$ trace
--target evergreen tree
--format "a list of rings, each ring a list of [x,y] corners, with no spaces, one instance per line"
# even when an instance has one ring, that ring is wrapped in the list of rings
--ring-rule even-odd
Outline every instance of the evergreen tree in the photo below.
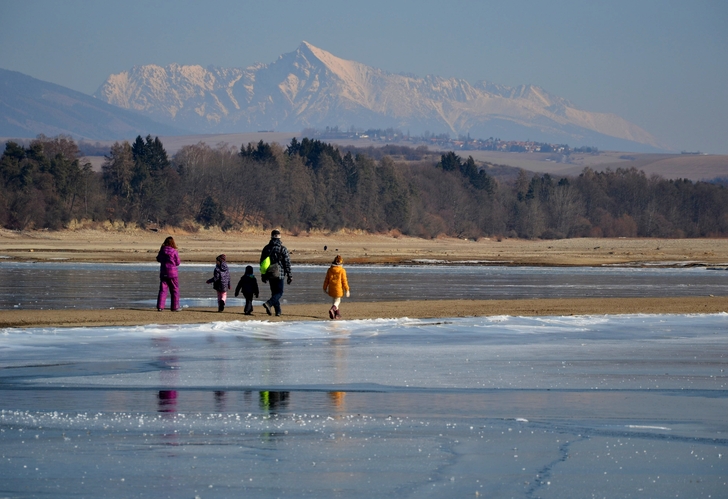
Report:
[[[203,201],[196,217],[196,222],[203,224],[207,228],[214,226],[223,226],[225,221],[225,216],[220,206],[211,196],[207,196]]]
[[[148,135],[145,140],[138,136],[132,146],[132,153],[134,164],[130,181],[137,221],[144,226],[147,222],[164,223],[168,216],[168,206],[171,202],[170,191],[176,182],[176,173],[172,168],[166,152],[161,142],[158,138],[153,139]]]
[[[259,163],[264,163],[276,160],[275,159],[273,149],[270,144],[266,143],[261,139],[255,148],[252,143],[248,143],[247,148],[245,146],[241,146],[240,157],[245,159],[249,159]]]
[[[462,168],[462,163],[461,158],[451,151],[441,156],[441,161],[437,164],[437,168],[441,168],[445,171],[460,171]]]
[[[319,168],[322,156],[327,156],[335,163],[340,165],[342,161],[340,153],[333,145],[325,143],[315,139],[313,140],[304,137],[300,143],[292,143],[288,150],[289,155],[297,154],[305,159],[305,164],[315,170]]]

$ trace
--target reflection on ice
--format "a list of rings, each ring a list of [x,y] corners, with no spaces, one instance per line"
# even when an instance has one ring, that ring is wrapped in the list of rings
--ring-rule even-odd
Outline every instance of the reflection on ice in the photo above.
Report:
[[[204,497],[342,497],[605,497],[726,497],[728,443],[728,314],[553,317],[491,317],[431,320],[406,319],[328,322],[240,322],[134,327],[10,329],[0,330],[0,481],[7,496]]]
[[[276,497],[286,493],[299,497],[340,497],[341,489],[354,497],[409,497],[426,493],[430,497],[724,497],[727,441],[714,435],[695,435],[688,426],[670,432],[660,425],[618,424],[608,417],[579,419],[568,414],[573,405],[562,406],[560,416],[537,416],[533,419],[495,416],[488,410],[499,402],[497,398],[481,401],[482,414],[460,413],[456,406],[444,414],[438,399],[416,394],[402,395],[409,410],[388,406],[392,395],[347,393],[347,403],[354,405],[342,413],[303,403],[300,411],[292,409],[297,398],[321,398],[324,394],[290,393],[289,406],[273,409],[266,402],[265,392],[250,393],[247,406],[236,406],[228,412],[182,410],[176,412],[110,411],[64,412],[0,411],[3,467],[0,467],[0,477],[10,495],[74,495],[83,492],[107,497],[229,497],[230,494]],[[242,394],[225,394],[245,405]],[[65,456],[49,462],[47,456]]]
[[[332,322],[291,322],[239,321],[202,324],[91,328],[7,329],[0,331],[1,349],[7,368],[0,372],[0,380],[24,386],[107,387],[243,388],[254,387],[321,387],[334,385],[344,387],[376,386],[386,390],[419,388],[458,389],[608,389],[726,389],[723,331],[728,330],[728,314],[686,316],[642,315],[555,317],[485,317],[441,320],[391,319]],[[686,360],[675,364],[675,355]]]

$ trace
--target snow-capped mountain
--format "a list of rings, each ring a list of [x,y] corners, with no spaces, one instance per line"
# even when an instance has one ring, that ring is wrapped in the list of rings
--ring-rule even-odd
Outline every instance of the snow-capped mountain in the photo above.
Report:
[[[508,140],[531,140],[596,146],[604,149],[629,147],[633,151],[638,144],[642,149],[662,148],[656,139],[646,131],[614,114],[596,113],[578,109],[566,99],[550,94],[538,86],[528,85],[509,87],[482,81],[472,85],[465,80],[433,76],[419,77],[394,74],[353,61],[341,59],[304,41],[296,51],[282,55],[272,64],[259,64],[243,69],[172,65],[164,67],[153,65],[137,66],[128,71],[110,76],[94,95],[105,102],[142,113],[157,121],[201,133],[230,133],[262,130],[297,131],[307,127],[380,128],[394,127],[415,134],[424,132],[462,134],[483,138],[492,136]]]

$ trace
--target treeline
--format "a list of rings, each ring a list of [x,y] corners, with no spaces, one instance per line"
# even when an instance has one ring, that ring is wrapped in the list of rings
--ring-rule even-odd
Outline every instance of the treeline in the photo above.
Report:
[[[344,151],[318,140],[294,139],[285,148],[276,144],[246,144],[238,149],[224,144],[213,148],[204,144],[186,146],[170,158],[158,138],[149,137],[114,144],[108,152],[101,172],[93,172],[89,164],[82,164],[78,147],[69,137],[39,137],[26,147],[9,141],[0,160],[0,224],[7,229],[62,229],[76,220],[133,224],[143,227],[177,226],[188,230],[216,226],[229,231],[247,226],[283,228],[292,231],[353,229],[379,233],[394,231],[426,238],[444,235],[472,238],[494,236],[530,238],[603,237],[695,237],[728,235],[728,191],[724,185],[649,177],[634,168],[602,172],[586,169],[577,177],[555,177],[522,172],[514,182],[493,177],[470,157],[465,160],[451,151],[434,160],[419,150],[391,150],[401,161],[388,156],[376,157],[357,150]]]
[[[0,222],[4,228],[15,229],[42,228],[61,229],[73,219],[87,218],[89,211],[89,200],[99,188],[89,163],[81,165],[79,158],[79,149],[74,141],[66,137],[48,138],[41,135],[26,148],[15,142],[8,142],[0,162]]]

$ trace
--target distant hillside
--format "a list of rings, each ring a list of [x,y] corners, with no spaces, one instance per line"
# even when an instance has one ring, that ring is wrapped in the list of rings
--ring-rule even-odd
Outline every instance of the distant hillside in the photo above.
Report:
[[[621,155],[620,162],[600,164],[592,168],[601,172],[607,169],[615,170],[619,168],[629,168],[633,167],[643,171],[648,175],[656,174],[664,178],[675,179],[681,178],[695,181],[720,179],[728,179],[728,155],[667,155],[649,154],[641,155]]]
[[[344,60],[304,41],[296,51],[282,55],[273,64],[258,64],[244,69],[175,65],[163,67],[154,65],[137,66],[128,71],[111,75],[95,94],[100,100],[125,108],[138,111],[158,121],[202,133],[237,133],[263,130],[296,131],[309,127],[322,128],[329,126],[371,128],[395,127],[418,135],[426,131],[486,138],[490,136],[513,140],[525,140],[595,146],[601,149],[653,152],[666,149],[650,133],[616,115],[581,110],[568,101],[533,85],[509,87],[483,81],[472,85],[464,80],[434,76],[418,77],[394,74],[353,61]]]
[[[587,167],[600,172],[611,170],[634,168],[643,171],[649,176],[655,174],[666,179],[687,179],[693,181],[706,181],[728,178],[728,155],[651,154],[616,152],[610,151],[597,154],[572,154],[567,157],[562,155],[535,153],[509,153],[485,151],[463,151],[458,154],[466,155],[471,154],[477,161],[508,165],[539,173],[547,173],[554,175],[577,176]]]
[[[48,136],[69,135],[77,139],[98,140],[109,140],[130,139],[140,135],[177,135],[185,132],[174,126],[157,123],[148,117],[114,106],[85,94],[51,83],[36,79],[18,72],[0,69],[0,136],[21,138],[34,137],[41,133]]]

